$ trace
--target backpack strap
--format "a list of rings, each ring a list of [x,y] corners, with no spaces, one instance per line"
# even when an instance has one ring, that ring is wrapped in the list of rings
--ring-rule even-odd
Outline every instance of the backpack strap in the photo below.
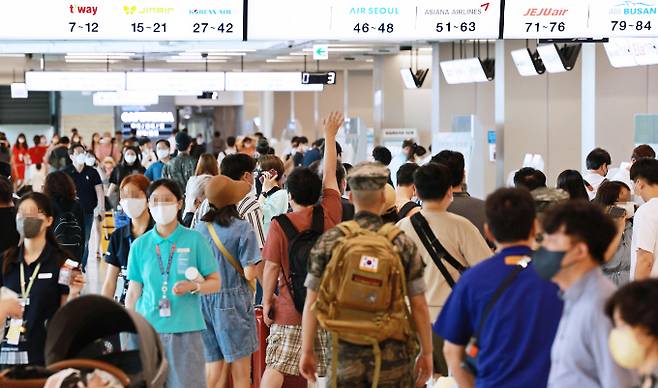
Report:
[[[300,233],[297,229],[287,216],[286,214],[282,214],[272,218],[278,222],[285,234],[288,241],[290,242]]]
[[[402,232],[395,224],[390,223],[386,223],[378,230],[378,234],[379,234],[385,237],[392,243]]]
[[[361,228],[359,224],[356,221],[352,220],[351,221],[347,221],[337,225],[337,228],[341,231],[344,236],[349,236],[353,234]]]
[[[462,274],[466,269],[461,263],[452,257],[449,253],[441,244],[432,231],[426,220],[421,213],[418,213],[413,216],[410,219],[416,233],[435,264],[451,288],[455,286],[455,281],[442,261],[444,259],[454,268]]]
[[[403,205],[398,214],[399,219],[402,219],[406,217],[409,213],[409,212],[415,208],[420,207],[416,202],[410,201]]]
[[[516,264],[514,269],[507,275],[499,286],[495,291],[488,303],[486,305],[484,309],[475,331],[469,342],[469,346],[472,344],[477,347],[477,343],[485,323],[493,308],[503,294],[512,284],[521,272],[528,266],[530,259],[528,258],[524,258]]]
[[[256,289],[254,282],[246,279],[243,268],[240,264],[226,248],[221,241],[214,228],[210,223],[206,223],[209,232],[215,244],[224,257],[228,260],[231,265],[245,281],[253,293]]]
[[[324,212],[322,207],[320,206],[314,206],[313,208],[312,219],[311,230],[315,231],[317,233],[322,234],[324,231]]]

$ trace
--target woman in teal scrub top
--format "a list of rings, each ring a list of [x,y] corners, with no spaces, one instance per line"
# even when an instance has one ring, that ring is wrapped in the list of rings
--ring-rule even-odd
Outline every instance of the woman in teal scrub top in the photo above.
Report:
[[[218,272],[218,264],[207,240],[199,232],[188,229],[179,224],[178,218],[183,202],[183,196],[176,183],[170,180],[162,179],[151,184],[148,191],[149,210],[156,224],[155,228],[135,240],[130,250],[128,262],[128,278],[130,283],[126,300],[126,307],[138,311],[158,332],[166,354],[169,366],[167,388],[206,387],[204,364],[205,364],[201,334],[206,328],[201,308],[200,295],[216,293],[220,288],[220,280]],[[185,272],[194,267],[201,276],[193,282],[186,279]]]

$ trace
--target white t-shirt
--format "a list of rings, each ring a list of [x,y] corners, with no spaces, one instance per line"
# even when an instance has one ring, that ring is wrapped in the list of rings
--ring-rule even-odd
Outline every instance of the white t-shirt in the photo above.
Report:
[[[651,278],[658,278],[658,264],[657,260],[658,256],[658,198],[653,198],[639,208],[636,212],[634,217],[633,234],[631,249],[631,256],[630,279],[632,282],[635,277],[635,273],[638,249],[653,253],[654,261],[653,267],[651,273]]]
[[[595,198],[598,189],[603,182],[606,178],[598,174],[587,171],[583,175],[583,179],[593,187],[593,191],[588,191],[589,199],[592,200]]]

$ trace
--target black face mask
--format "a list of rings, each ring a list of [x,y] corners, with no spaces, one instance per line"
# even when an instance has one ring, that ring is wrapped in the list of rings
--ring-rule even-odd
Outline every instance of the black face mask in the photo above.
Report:
[[[16,220],[16,228],[21,237],[28,239],[34,238],[38,236],[44,221],[42,219],[35,217],[18,217]]]
[[[567,252],[565,251],[549,251],[542,247],[533,253],[532,257],[532,261],[534,264],[534,268],[538,276],[546,280],[552,279],[562,268],[562,262]]]

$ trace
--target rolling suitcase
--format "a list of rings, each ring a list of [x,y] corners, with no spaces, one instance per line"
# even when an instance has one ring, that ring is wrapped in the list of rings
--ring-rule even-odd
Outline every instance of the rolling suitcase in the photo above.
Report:
[[[100,245],[101,243],[101,251],[103,255],[107,254],[109,246],[109,242],[111,234],[115,231],[114,213],[110,211],[106,211],[104,220],[101,226],[102,231]]]
[[[266,341],[269,334],[269,329],[264,322],[262,306],[256,306],[255,311],[257,327],[257,335],[259,343],[259,347],[257,351],[252,354],[252,388],[259,388],[264,373],[266,368],[266,362],[265,362],[267,342]]]

